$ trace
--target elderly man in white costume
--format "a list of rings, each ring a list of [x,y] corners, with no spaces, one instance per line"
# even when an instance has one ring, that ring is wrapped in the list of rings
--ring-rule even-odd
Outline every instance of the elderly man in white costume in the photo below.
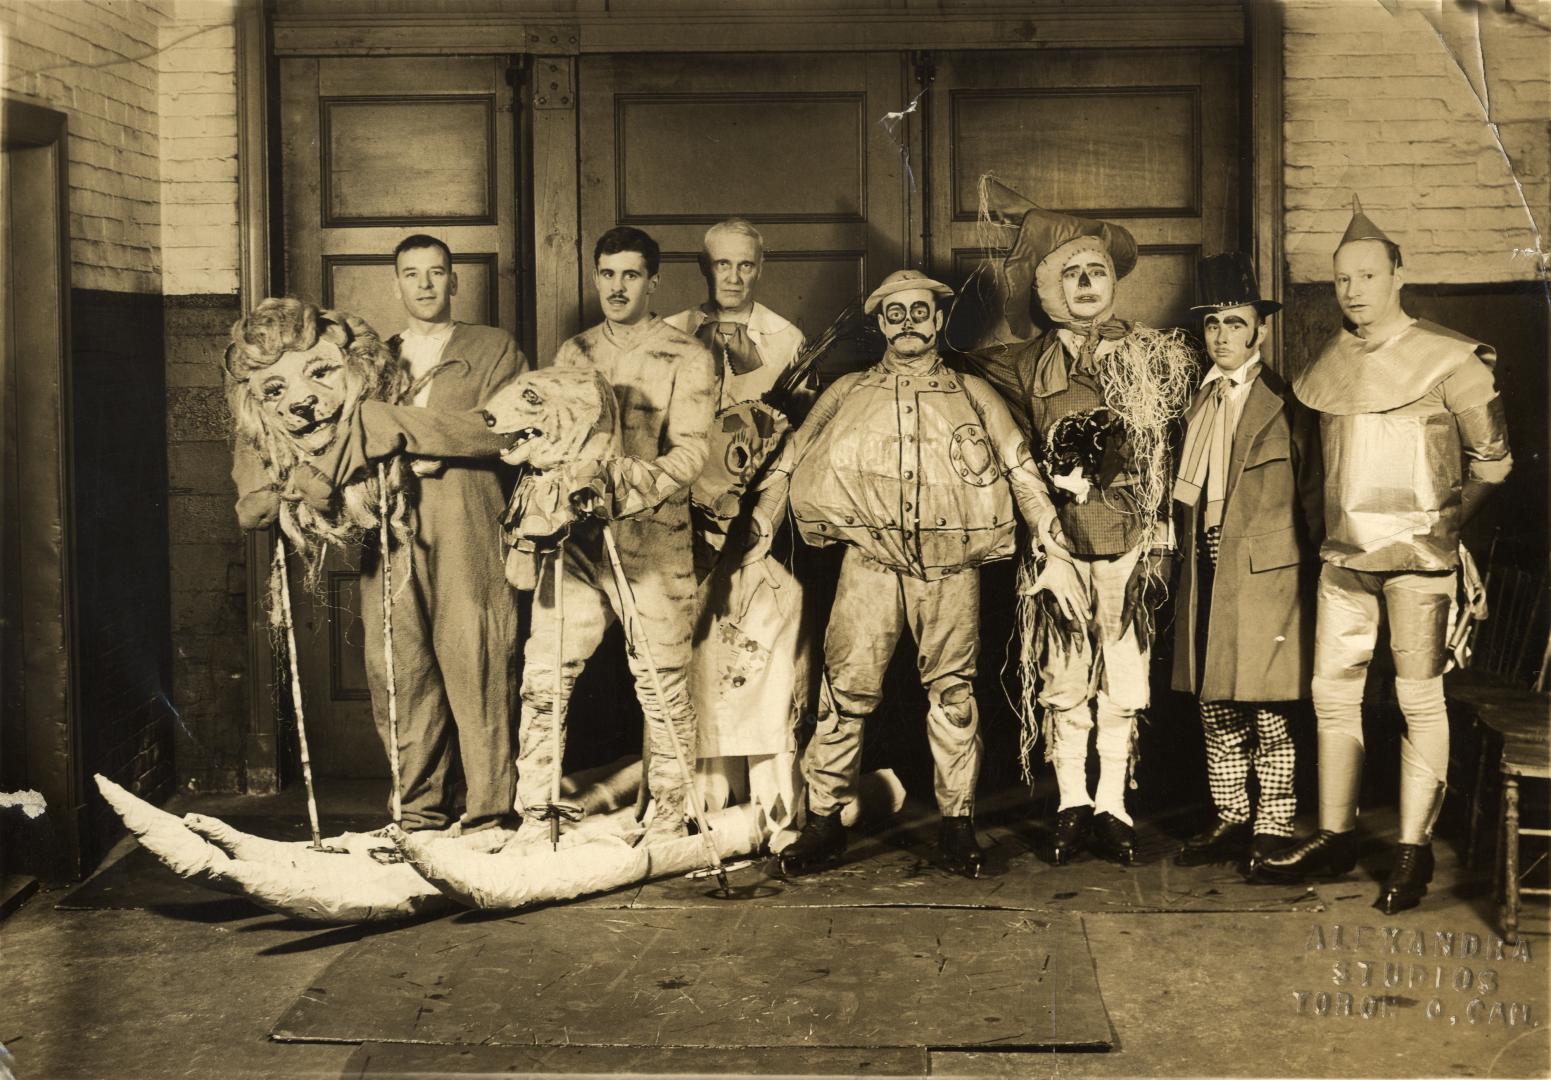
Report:
[[[706,471],[691,493],[696,571],[701,583],[689,685],[699,721],[697,776],[709,809],[750,799],[761,808],[770,826],[770,850],[779,851],[795,838],[801,790],[796,751],[796,726],[811,697],[814,648],[803,624],[801,587],[783,562],[768,553],[771,537],[756,534],[745,490],[808,401],[802,390],[782,395],[777,383],[797,359],[805,338],[796,326],[754,299],[764,264],[764,239],[749,221],[733,217],[707,230],[700,262],[707,284],[708,301],[670,317],[666,322],[706,343],[716,361],[719,395]]]

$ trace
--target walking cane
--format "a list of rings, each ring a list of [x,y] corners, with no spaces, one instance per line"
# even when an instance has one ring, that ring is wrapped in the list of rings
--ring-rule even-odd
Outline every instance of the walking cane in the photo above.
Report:
[[[313,849],[322,852],[346,854],[343,849],[322,845],[305,722],[303,701],[299,680],[299,669],[286,563],[285,543],[283,533],[276,537],[273,573],[276,580],[274,587],[280,602],[282,621],[286,636],[291,690]]]
[[[392,824],[400,825],[402,817],[401,785],[396,701],[396,685],[391,612],[392,590],[387,469],[385,463],[378,462],[379,491],[380,541],[382,564],[382,576],[385,668],[388,700],[389,759],[392,788],[390,800]]]
[[[640,643],[667,734],[667,738],[684,779],[689,809],[707,849],[711,866],[724,895],[731,892],[725,870],[716,847],[699,795],[698,788],[668,713],[668,706],[646,628],[640,621],[632,589],[624,571],[611,527],[607,520],[601,520],[602,534],[627,624],[627,641],[633,646]]]
[[[556,545],[553,556],[552,582],[556,629],[556,651],[554,693],[552,709],[552,758],[550,804],[547,810],[549,821],[552,850],[558,850],[561,814],[560,804],[563,746],[562,734],[563,716],[563,669],[565,653],[563,646],[563,598],[562,579],[564,544],[563,538]]]

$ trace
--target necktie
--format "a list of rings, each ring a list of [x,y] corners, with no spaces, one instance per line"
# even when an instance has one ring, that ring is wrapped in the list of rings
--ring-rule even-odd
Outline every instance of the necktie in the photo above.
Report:
[[[719,376],[725,367],[730,368],[734,375],[746,374],[762,366],[763,360],[758,348],[748,336],[746,323],[708,320],[700,326],[696,336],[713,352]]]

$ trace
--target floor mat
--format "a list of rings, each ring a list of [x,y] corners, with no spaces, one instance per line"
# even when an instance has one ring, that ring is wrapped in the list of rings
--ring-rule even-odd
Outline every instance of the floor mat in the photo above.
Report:
[[[216,891],[178,876],[144,848],[136,846],[115,862],[64,895],[54,906],[62,910],[149,909],[201,909],[211,905],[242,905],[256,908],[245,899]],[[230,826],[252,834],[278,840],[308,840],[310,833],[306,818],[232,815],[221,817]],[[379,828],[383,822],[381,814],[368,816],[328,817],[322,823],[325,835]]]
[[[365,1043],[351,1056],[341,1073],[341,1080],[398,1080],[426,1076],[461,1077],[583,1074],[637,1076],[782,1076],[797,1077],[926,1076],[931,1068],[925,1048],[766,1047],[762,1048],[727,1047],[714,1048],[549,1046],[545,1047],[442,1046],[415,1044]]]
[[[1080,919],[1074,915],[935,908],[805,910],[728,902],[718,907],[639,911],[558,908],[498,919],[468,913],[364,940],[327,968],[277,1023],[272,1035],[282,1040],[459,1044],[729,1047],[1108,1047],[1112,1036]]]

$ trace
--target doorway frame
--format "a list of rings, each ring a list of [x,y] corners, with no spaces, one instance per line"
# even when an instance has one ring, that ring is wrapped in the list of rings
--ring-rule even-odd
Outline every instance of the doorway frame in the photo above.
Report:
[[[537,358],[549,357],[575,328],[583,303],[578,114],[575,98],[577,58],[586,54],[858,51],[914,53],[927,60],[932,51],[1112,48],[1234,48],[1246,61],[1241,80],[1247,100],[1246,236],[1264,294],[1279,297],[1283,279],[1282,75],[1283,19],[1278,0],[1113,0],[1077,9],[1062,0],[992,2],[962,11],[902,10],[852,2],[826,9],[704,10],[551,13],[509,12],[381,11],[362,0],[249,0],[239,41],[239,111],[250,119],[242,130],[245,151],[261,148],[277,113],[263,111],[265,72],[280,56],[507,55],[527,77],[519,87],[520,130],[530,161],[544,160],[543,183],[532,183],[519,251],[533,258],[521,308],[534,316],[523,327]],[[266,734],[278,731],[274,653],[264,624],[261,579],[268,565],[267,535],[249,534],[249,731]],[[244,259],[244,302],[281,254],[273,240],[272,200],[244,195],[243,236],[266,238],[265,258]],[[244,151],[238,162],[244,193],[277,188],[277,155]],[[249,740],[249,774],[280,776],[278,756],[280,741]],[[1279,319],[1265,351],[1274,367],[1281,352]]]
[[[22,666],[28,683],[20,728],[24,732],[25,777],[44,797],[52,827],[50,851],[37,869],[48,878],[72,879],[80,875],[86,824],[80,691],[80,666],[75,558],[71,321],[70,302],[72,256],[69,231],[69,120],[64,113],[4,94],[0,101],[0,148],[45,151],[51,160],[28,183],[37,190],[51,189],[50,215],[29,238],[29,260],[35,265],[43,252],[53,262],[52,273],[18,303],[37,315],[27,320],[42,347],[28,353],[52,360],[53,397],[57,402],[56,455],[52,463],[43,457],[28,461],[27,446],[19,446],[23,502],[38,502],[38,515],[58,522],[59,536],[29,544],[24,530],[19,548],[41,547],[57,551],[58,586],[51,590],[40,568],[23,565],[19,574],[44,586],[31,594],[25,589],[21,600]],[[22,288],[12,279],[7,284],[13,297]],[[34,633],[58,640],[35,642]],[[17,167],[13,161],[11,174],[14,187]]]

